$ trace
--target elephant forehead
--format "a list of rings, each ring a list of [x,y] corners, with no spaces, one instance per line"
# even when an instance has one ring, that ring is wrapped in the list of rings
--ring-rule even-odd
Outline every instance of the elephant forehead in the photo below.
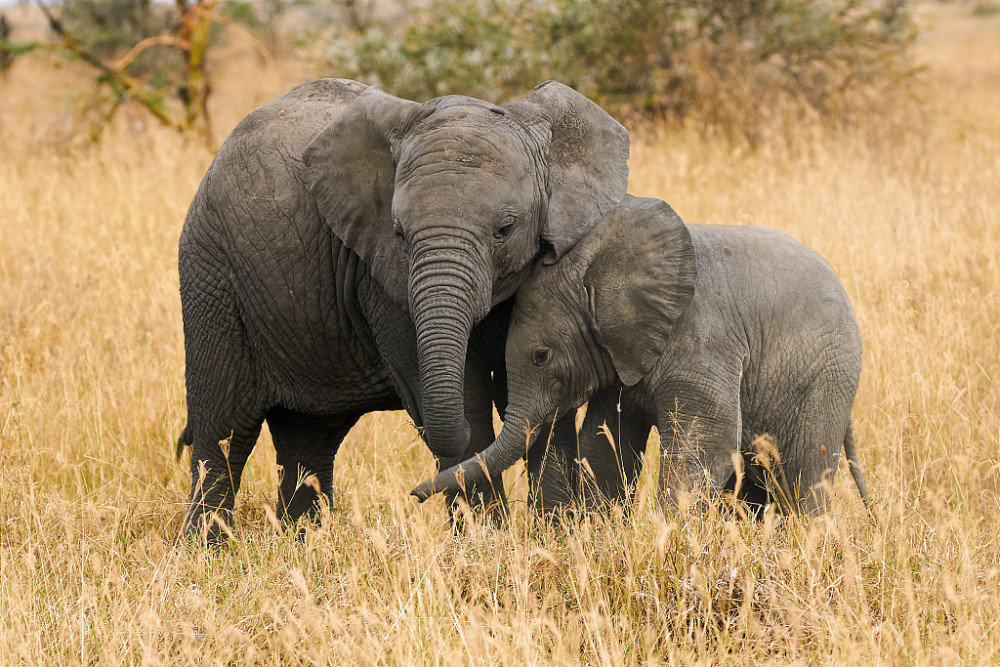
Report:
[[[514,312],[517,320],[536,323],[559,317],[561,312],[572,309],[574,296],[565,281],[558,276],[561,266],[557,264],[540,271],[535,270],[518,291]]]
[[[538,214],[544,191],[544,180],[528,159],[512,154],[505,159],[501,156],[473,152],[478,148],[475,144],[485,140],[457,141],[451,139],[438,144],[431,150],[397,166],[393,209],[396,214],[429,214],[449,212],[471,215],[499,215],[505,211],[529,220]]]
[[[535,170],[535,163],[527,136],[505,117],[478,106],[453,107],[431,115],[416,126],[401,140],[397,167],[405,173],[429,169],[484,170],[493,173],[521,177]]]
[[[572,341],[580,330],[577,321],[576,313],[565,305],[564,299],[560,299],[548,304],[530,303],[522,303],[518,292],[518,301],[512,314],[508,340],[514,346],[512,350],[518,353],[529,351],[532,346],[541,344],[548,347],[561,348]]]
[[[419,224],[420,219],[432,224],[440,217],[466,220],[470,224],[475,220],[487,219],[491,221],[506,214],[512,214],[528,219],[537,214],[538,205],[532,196],[530,189],[513,187],[505,179],[484,175],[481,170],[464,174],[465,178],[453,178],[462,175],[453,170],[435,170],[427,169],[397,185],[392,204],[393,214],[402,219],[404,225]]]

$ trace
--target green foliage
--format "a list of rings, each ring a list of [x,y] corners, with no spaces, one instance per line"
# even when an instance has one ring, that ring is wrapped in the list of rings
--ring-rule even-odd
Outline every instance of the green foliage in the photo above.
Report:
[[[991,17],[1000,14],[1000,3],[994,2],[979,2],[972,8],[971,15],[977,17]]]
[[[87,51],[104,60],[111,61],[123,55],[143,39],[172,32],[178,25],[173,4],[155,3],[151,0],[65,0],[59,17],[64,27]],[[159,91],[178,86],[182,77],[183,56],[176,48],[157,46],[144,50],[128,67],[128,72],[148,80]]]
[[[218,13],[234,22],[265,42],[271,50],[281,46],[277,23],[280,17],[289,9],[299,4],[302,0],[227,0],[219,6]],[[213,39],[217,39],[222,30],[222,25],[214,25],[213,30]]]
[[[12,31],[11,27],[4,15],[0,13],[0,73],[4,72],[11,64],[16,55],[20,55],[17,51],[17,45],[13,45],[9,43],[10,35]]]
[[[174,19],[171,5],[154,4],[151,0],[64,0],[60,19],[67,30],[74,35],[87,50],[101,57],[112,56],[128,50],[142,39],[170,31]]]
[[[163,124],[179,130],[196,130],[211,144],[211,135],[207,111],[208,88],[205,59],[210,29],[214,21],[225,21],[213,12],[217,0],[198,0],[192,4],[179,0],[174,5],[174,18],[170,19],[170,10],[149,0],[65,0],[57,16],[44,1],[37,5],[61,44],[37,42],[20,44],[0,35],[0,56],[4,56],[7,66],[11,57],[37,50],[46,50],[74,59],[79,59],[97,71],[98,91],[110,90],[112,97],[100,122],[91,129],[91,138],[96,140],[122,104],[130,100],[138,102]],[[183,106],[181,111],[164,103],[168,94],[176,94]],[[94,98],[97,105],[103,106],[98,93]],[[0,29],[7,23],[0,21]]]
[[[692,114],[709,125],[759,125],[790,107],[809,109],[825,114],[840,114],[855,95],[898,80],[909,72],[908,49],[914,35],[906,0],[582,0],[440,0],[413,12],[405,26],[376,25],[363,32],[343,31],[330,50],[330,73],[380,84],[395,94],[420,100],[457,92],[499,101],[524,93],[541,80],[558,79],[612,109],[656,117],[683,118]]]

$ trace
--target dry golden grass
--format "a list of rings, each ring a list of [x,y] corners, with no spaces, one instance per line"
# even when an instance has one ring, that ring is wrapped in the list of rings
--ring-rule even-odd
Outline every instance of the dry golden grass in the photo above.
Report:
[[[510,531],[475,528],[459,540],[450,535],[440,500],[418,507],[406,493],[433,470],[431,458],[401,414],[370,415],[349,435],[335,469],[337,506],[302,544],[272,528],[266,509],[275,499],[274,453],[265,434],[251,460],[237,504],[238,537],[216,555],[184,549],[176,540],[190,480],[185,466],[174,463],[172,441],[184,421],[182,344],[175,244],[186,208],[212,155],[176,136],[124,117],[98,146],[65,147],[67,109],[86,93],[72,70],[25,58],[0,85],[0,520],[0,664],[562,664],[755,663],[1000,664],[1000,212],[1000,52],[995,48],[1000,18],[970,18],[966,7],[948,5],[921,41],[924,110],[909,117],[889,105],[865,125],[839,134],[805,128],[793,143],[766,143],[751,154],[683,132],[645,132],[634,142],[632,192],[666,198],[690,222],[771,225],[819,250],[839,272],[856,306],[865,345],[863,378],[855,407],[856,432],[878,519],[869,521],[842,466],[830,516],[812,521],[738,521],[712,512],[665,519],[654,508],[647,474],[631,517],[586,521],[567,532],[533,527],[524,506],[524,476],[512,472],[515,516]],[[221,78],[215,100],[220,136],[244,113],[304,77],[293,68],[249,75],[244,53]]]

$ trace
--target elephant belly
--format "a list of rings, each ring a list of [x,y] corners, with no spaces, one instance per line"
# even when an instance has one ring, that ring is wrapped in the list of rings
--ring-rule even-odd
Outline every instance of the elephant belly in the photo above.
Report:
[[[316,298],[286,302],[287,310],[282,309],[272,315],[261,328],[249,332],[258,378],[267,389],[271,402],[309,414],[326,414],[361,413],[377,410],[402,408],[402,404],[397,395],[390,372],[377,353],[373,342],[362,333],[354,331],[349,322],[341,321],[329,304],[331,300],[319,298],[321,293],[317,291]]]
[[[317,368],[317,372],[307,377],[283,378],[272,385],[272,402],[303,413],[321,415],[361,414],[373,411],[402,409],[403,405],[395,389],[388,371],[368,373],[356,372],[346,372],[343,367],[329,367],[325,369]]]

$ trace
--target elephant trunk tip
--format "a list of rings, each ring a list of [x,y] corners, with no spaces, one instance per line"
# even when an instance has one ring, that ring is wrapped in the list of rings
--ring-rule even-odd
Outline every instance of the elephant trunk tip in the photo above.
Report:
[[[477,455],[465,461],[440,472],[434,477],[423,482],[409,492],[422,503],[433,495],[442,492],[465,492],[468,485],[485,481],[492,482],[491,477],[482,455]]]
[[[409,494],[417,499],[419,503],[423,503],[436,493],[433,483],[433,480],[426,480],[411,490]]]
[[[432,427],[425,422],[424,429],[424,435],[429,447],[438,458],[453,459],[465,459],[471,439],[471,426],[466,418],[462,417],[458,421],[454,428],[440,428],[435,423]]]

